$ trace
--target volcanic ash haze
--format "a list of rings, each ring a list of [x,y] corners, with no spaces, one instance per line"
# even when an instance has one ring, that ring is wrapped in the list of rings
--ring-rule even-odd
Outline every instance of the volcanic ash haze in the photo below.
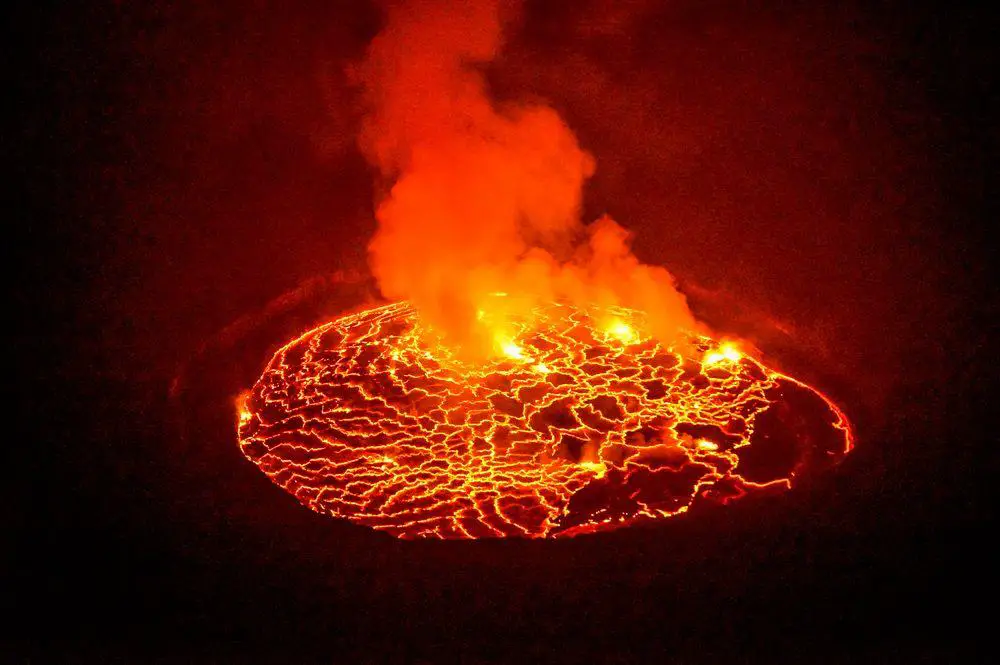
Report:
[[[641,264],[628,249],[629,234],[607,216],[585,227],[580,220],[583,182],[594,172],[594,159],[580,147],[573,133],[554,110],[541,104],[493,103],[481,70],[499,53],[504,28],[519,12],[515,3],[484,0],[456,3],[429,0],[413,0],[388,5],[385,27],[370,44],[366,59],[353,72],[363,89],[366,111],[359,143],[368,160],[378,168],[389,192],[377,205],[378,230],[370,245],[371,266],[385,298],[410,300],[426,323],[441,332],[449,343],[477,355],[488,355],[505,345],[506,322],[544,301],[561,300],[576,304],[621,305],[646,312],[649,333],[668,344],[678,340],[679,331],[699,329],[667,270]],[[508,294],[507,298],[490,297],[498,291]]]

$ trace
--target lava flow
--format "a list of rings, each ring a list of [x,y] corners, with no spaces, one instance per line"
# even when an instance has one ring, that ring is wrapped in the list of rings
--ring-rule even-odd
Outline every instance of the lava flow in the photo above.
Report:
[[[240,406],[239,435],[242,452],[279,485],[311,509],[406,538],[557,537],[594,532],[677,515],[703,502],[725,503],[744,494],[787,489],[798,476],[833,464],[853,446],[849,424],[840,410],[818,391],[768,368],[729,345],[695,335],[685,350],[668,349],[642,334],[643,314],[624,308],[598,310],[560,304],[536,307],[529,321],[513,322],[506,335],[497,338],[497,357],[476,364],[457,356],[427,328],[409,303],[396,303],[345,316],[308,332],[280,349]]]

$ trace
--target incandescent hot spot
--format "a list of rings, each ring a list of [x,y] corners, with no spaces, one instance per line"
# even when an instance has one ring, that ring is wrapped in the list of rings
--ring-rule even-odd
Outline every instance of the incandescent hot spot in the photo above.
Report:
[[[818,391],[768,368],[732,346],[695,335],[677,351],[643,335],[643,313],[623,308],[590,308],[554,303],[537,306],[527,318],[510,321],[490,360],[466,361],[440,342],[408,303],[396,303],[343,317],[304,334],[278,351],[239,408],[239,436],[242,452],[275,482],[311,509],[406,538],[554,537],[594,532],[676,515],[704,502],[725,503],[742,495],[789,488],[798,476],[833,464],[852,447],[850,428],[841,411]]]

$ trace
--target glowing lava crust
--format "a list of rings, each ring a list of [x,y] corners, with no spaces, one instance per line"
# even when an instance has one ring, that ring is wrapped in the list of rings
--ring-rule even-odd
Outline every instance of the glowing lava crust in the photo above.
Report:
[[[593,532],[676,515],[701,502],[724,503],[748,493],[790,488],[793,478],[833,464],[852,447],[850,427],[840,410],[819,392],[707,338],[693,338],[693,351],[675,352],[637,334],[640,313],[619,308],[602,314],[556,303],[536,310],[531,325],[521,324],[493,361],[472,365],[457,359],[424,330],[410,305],[397,303],[346,316],[310,331],[279,350],[239,408],[239,436],[242,452],[275,482],[311,509],[407,538],[555,537]]]

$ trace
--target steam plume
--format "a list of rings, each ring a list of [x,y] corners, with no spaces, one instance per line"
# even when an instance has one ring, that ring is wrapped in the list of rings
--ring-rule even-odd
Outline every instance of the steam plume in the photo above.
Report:
[[[628,250],[628,234],[607,216],[586,227],[579,221],[583,185],[594,169],[594,159],[580,147],[574,135],[554,110],[541,104],[496,104],[490,99],[481,69],[493,59],[502,45],[503,27],[517,12],[516,4],[490,0],[454,3],[437,0],[413,0],[388,6],[386,26],[371,43],[366,59],[356,72],[365,94],[366,112],[359,143],[366,157],[392,186],[377,207],[378,230],[369,248],[372,269],[386,298],[411,300],[428,322],[462,347],[486,349],[491,333],[480,324],[481,312],[494,292],[507,292],[500,317],[523,312],[540,300],[563,299],[578,303],[621,304],[646,311],[652,334],[671,342],[679,330],[697,327],[666,269],[642,265]]]

